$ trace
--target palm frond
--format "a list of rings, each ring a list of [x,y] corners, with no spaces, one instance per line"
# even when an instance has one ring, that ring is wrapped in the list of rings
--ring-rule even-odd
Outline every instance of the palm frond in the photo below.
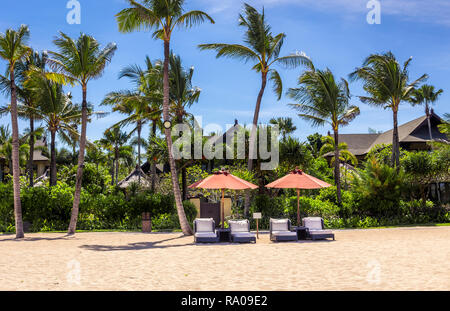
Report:
[[[280,100],[283,92],[283,86],[281,78],[279,74],[275,69],[271,69],[269,72],[269,79],[273,84],[273,89],[278,98],[276,99]]]
[[[245,46],[237,44],[225,44],[216,43],[212,44],[203,44],[199,45],[200,50],[214,50],[217,52],[216,59],[223,56],[233,58],[242,59],[246,62],[251,60],[261,62],[261,57],[249,48]]]

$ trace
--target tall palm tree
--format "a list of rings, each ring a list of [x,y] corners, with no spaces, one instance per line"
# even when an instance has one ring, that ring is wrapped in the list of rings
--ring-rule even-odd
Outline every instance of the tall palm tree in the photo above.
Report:
[[[75,126],[81,120],[81,110],[79,106],[75,105],[71,102],[70,95],[66,95],[63,90],[63,86],[46,78],[45,73],[38,71],[30,73],[30,78],[27,82],[27,87],[31,89],[34,94],[34,98],[37,104],[37,108],[33,108],[23,105],[19,105],[19,111],[31,111],[46,124],[46,128],[50,133],[51,140],[50,147],[50,186],[55,186],[57,182],[56,153],[56,135],[57,133],[64,137],[68,135],[76,137],[80,136]]]
[[[183,123],[190,114],[185,110],[199,100],[201,89],[193,86],[192,79],[194,72],[194,68],[190,67],[187,71],[183,68],[180,56],[175,55],[171,52],[169,66],[170,86],[170,101],[171,105],[170,109],[174,119],[179,123]],[[181,164],[182,194],[182,199],[187,201],[187,168],[186,170],[187,163]]]
[[[430,106],[437,101],[437,100],[443,92],[442,88],[436,91],[434,86],[425,84],[418,89],[414,90],[412,100],[413,105],[425,105],[425,111],[427,119],[429,134],[430,140],[434,140],[433,139],[431,128],[431,121],[430,119],[431,115]]]
[[[20,195],[20,178],[19,155],[19,132],[18,123],[17,100],[17,95],[15,79],[15,68],[17,63],[25,60],[30,53],[30,48],[26,45],[29,37],[29,30],[27,26],[23,25],[17,30],[9,29],[4,33],[0,33],[0,58],[4,59],[7,63],[7,68],[10,84],[11,107],[10,107],[12,127],[12,163],[13,177],[14,199],[15,222],[16,232],[16,238],[24,238],[23,228],[22,213]]]
[[[192,85],[192,79],[194,72],[193,66],[186,70],[183,68],[180,56],[171,53],[170,56],[169,70],[170,82],[170,98],[171,106],[170,108],[174,118],[178,123],[182,123],[189,114],[186,110],[199,100],[201,89]]]
[[[49,52],[52,58],[48,60],[49,65],[58,73],[49,73],[48,77],[58,83],[64,84],[67,83],[80,85],[82,89],[82,101],[81,110],[82,114],[81,121],[81,130],[79,146],[78,164],[73,205],[70,224],[68,230],[69,235],[75,234],[76,226],[78,217],[82,183],[82,179],[86,144],[86,136],[88,117],[87,86],[90,81],[99,78],[103,73],[105,68],[112,58],[117,48],[116,44],[111,43],[102,49],[98,41],[94,37],[84,34],[82,34],[75,40],[60,31],[60,36],[53,41],[59,52]]]
[[[162,111],[162,66],[159,66],[160,61],[156,61],[154,65],[148,56],[146,58],[146,66],[145,70],[137,65],[128,66],[121,70],[119,75],[119,79],[125,77],[130,79],[134,82],[136,89],[132,91],[124,90],[107,94],[101,105],[109,105],[114,106],[112,110],[128,116],[128,117],[113,125],[111,128],[118,126],[121,127],[134,123],[136,125],[129,134],[137,132],[138,162],[138,166],[141,167],[141,149],[143,142],[141,135],[143,126],[149,121],[153,121],[152,132],[156,132],[156,124],[160,119]]]
[[[131,153],[130,146],[124,146],[128,141],[130,136],[126,133],[121,131],[119,127],[113,127],[113,128],[106,130],[102,139],[100,139],[100,144],[108,151],[112,152],[113,156],[113,166],[112,183],[117,185],[118,181],[119,167],[119,161],[121,157],[125,154]]]
[[[184,12],[184,0],[143,0],[139,1],[127,0],[130,5],[130,7],[123,10],[116,15],[119,28],[121,32],[127,33],[142,29],[147,30],[154,30],[153,38],[162,40],[164,44],[163,86],[163,117],[166,125],[165,132],[168,150],[172,149],[173,142],[172,141],[169,114],[170,95],[169,76],[169,60],[171,36],[175,28],[188,28],[201,23],[207,20],[214,24],[213,19],[205,13],[197,10]],[[172,152],[169,152],[169,162],[171,169],[174,195],[181,228],[185,235],[192,235],[192,230],[188,223],[182,203],[180,190],[178,182],[175,163]]]
[[[409,101],[413,91],[418,84],[429,77],[425,74],[411,83],[409,81],[409,75],[408,68],[411,62],[412,57],[407,60],[402,67],[391,51],[384,54],[373,54],[366,58],[362,67],[358,68],[352,73],[349,76],[352,81],[357,80],[362,80],[364,84],[363,88],[368,94],[368,96],[358,96],[363,103],[391,109],[393,113],[393,132],[392,165],[399,168],[400,162],[400,149],[398,129],[398,115],[399,107],[402,101]]]
[[[346,125],[356,117],[360,112],[359,108],[355,106],[351,106],[349,102],[350,97],[350,93],[347,81],[343,79],[339,82],[337,82],[332,72],[328,69],[324,70],[316,70],[312,64],[311,64],[308,70],[303,73],[299,78],[299,88],[289,88],[288,95],[292,98],[300,103],[290,105],[301,113],[298,116],[311,122],[315,126],[321,126],[325,124],[331,125],[334,133],[335,148],[334,149],[335,159],[339,159],[339,128]],[[334,162],[335,182],[337,189],[337,201],[341,205],[341,188],[340,177],[339,160]]]
[[[356,156],[348,150],[348,145],[344,141],[337,146],[339,150],[339,163],[344,163],[344,172],[343,174],[345,179],[344,182],[344,190],[348,188],[347,184],[347,180],[348,164],[350,164],[355,167],[358,163]],[[324,156],[329,153],[334,152],[335,148],[335,142],[333,137],[329,136],[322,137],[323,145],[320,150],[320,156]],[[330,161],[330,164],[332,167],[335,163],[335,156],[333,156]]]
[[[281,65],[287,68],[295,68],[303,64],[308,64],[310,61],[308,57],[301,53],[297,53],[286,56],[279,56],[286,35],[283,33],[273,36],[271,28],[266,22],[264,8],[261,14],[253,7],[245,3],[244,6],[244,15],[239,14],[239,25],[247,29],[244,35],[244,41],[245,45],[217,43],[199,45],[200,50],[213,50],[217,51],[217,58],[224,56],[243,60],[245,62],[251,61],[253,64],[252,69],[261,74],[261,87],[257,99],[254,114],[250,139],[249,149],[248,170],[251,171],[253,166],[253,156],[255,153],[256,141],[257,127],[262,98],[264,94],[268,78],[273,84],[273,89],[280,101],[283,91],[282,80],[277,70],[271,67],[277,64]]]
[[[33,97],[34,95],[32,91],[26,86],[26,82],[29,78],[28,73],[32,70],[44,70],[48,53],[44,52],[40,53],[36,51],[30,50],[30,53],[25,60],[18,62],[15,67],[16,90],[18,99],[22,104],[22,108],[29,107],[29,109],[18,111],[18,117],[29,120],[29,144],[30,148],[27,168],[29,180],[29,186],[33,188],[34,180],[33,160],[36,134],[35,131],[35,121],[38,121],[38,117],[34,114],[34,108],[36,108],[36,103]],[[6,77],[0,75],[0,88],[9,93],[10,80]],[[9,107],[6,109],[1,109],[0,114],[6,113],[10,113]]]
[[[293,122],[292,118],[288,117],[280,117],[276,118],[273,118],[268,122],[273,125],[278,125],[279,128],[283,139],[284,141],[288,135],[296,131],[297,127],[293,124]]]

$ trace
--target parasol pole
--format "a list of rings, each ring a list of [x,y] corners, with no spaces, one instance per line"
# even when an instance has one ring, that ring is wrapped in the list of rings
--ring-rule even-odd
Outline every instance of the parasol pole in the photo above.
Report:
[[[300,189],[297,189],[297,226],[301,226],[300,221],[301,221],[300,216],[300,208],[299,199],[300,193]]]
[[[221,189],[222,191],[221,207],[221,211],[222,225],[222,229],[224,229],[224,189]]]

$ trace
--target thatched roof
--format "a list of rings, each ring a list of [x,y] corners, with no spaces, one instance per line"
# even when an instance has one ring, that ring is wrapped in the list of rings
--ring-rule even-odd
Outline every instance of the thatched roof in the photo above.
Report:
[[[35,148],[33,154],[33,161],[42,161],[49,162],[49,158],[45,156],[42,154],[42,150],[39,149],[39,147],[47,147],[45,139],[39,139],[38,141],[37,139],[34,145]]]
[[[144,187],[148,187],[151,185],[151,181],[147,175],[145,174],[141,168],[138,167],[132,171],[127,177],[118,183],[119,187],[124,189],[129,187],[132,183],[139,183],[139,176],[141,177],[140,180],[140,185]]]

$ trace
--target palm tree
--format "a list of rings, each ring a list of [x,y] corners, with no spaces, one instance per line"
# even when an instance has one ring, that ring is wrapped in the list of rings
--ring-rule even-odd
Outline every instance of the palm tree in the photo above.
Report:
[[[175,55],[171,53],[170,58],[169,74],[170,78],[170,93],[171,111],[175,119],[178,123],[182,123],[189,114],[186,110],[199,100],[201,89],[192,85],[192,79],[194,72],[193,66],[186,70],[183,68],[180,56]]]
[[[350,160],[348,161],[355,165],[358,163],[357,158],[348,150],[348,146],[347,143],[343,142],[338,144],[337,148],[339,149],[340,159],[339,157],[340,162],[346,162],[345,158]],[[334,151],[336,147],[334,138],[330,136],[325,136],[323,137],[322,138],[323,144],[320,150],[320,155],[323,156],[329,153]],[[335,156],[333,155],[330,162],[333,166],[335,160]]]
[[[104,163],[106,161],[106,157],[102,150],[102,145],[100,141],[94,141],[93,144],[89,145],[87,149],[86,160],[88,162],[95,163],[97,172],[98,174],[99,169],[99,165]]]
[[[288,135],[296,131],[297,127],[293,124],[293,122],[292,118],[288,117],[284,118],[283,117],[279,117],[277,118],[273,118],[268,122],[273,125],[278,125],[279,128],[283,139],[284,141]]]
[[[276,63],[287,68],[295,68],[303,64],[308,64],[310,61],[308,57],[301,53],[297,53],[281,57],[279,55],[286,36],[283,32],[273,37],[270,26],[266,23],[264,8],[261,14],[254,8],[248,4],[244,4],[244,15],[239,14],[239,25],[246,28],[244,39],[245,45],[237,44],[227,44],[219,43],[198,45],[201,50],[213,50],[217,51],[217,59],[222,56],[241,59],[245,62],[251,61],[255,64],[251,68],[261,74],[261,87],[257,98],[251,131],[249,148],[248,171],[252,170],[256,144],[255,142],[257,133],[256,128],[258,122],[261,103],[268,79],[273,83],[273,88],[280,101],[283,91],[282,81],[280,75],[276,69],[272,68]]]
[[[373,54],[366,58],[361,68],[357,68],[354,72],[349,75],[351,80],[362,80],[364,84],[363,88],[368,94],[368,96],[358,96],[363,103],[391,109],[393,113],[393,132],[392,165],[399,168],[400,162],[400,148],[398,130],[398,116],[399,106],[402,101],[409,101],[414,90],[417,85],[428,77],[425,73],[418,79],[411,83],[409,81],[409,75],[408,68],[413,57],[410,58],[401,66],[395,57],[390,51],[384,54]]]
[[[192,85],[192,79],[194,72],[194,68],[192,67],[187,70],[184,69],[180,57],[171,53],[170,56],[169,73],[170,79],[170,101],[171,105],[170,109],[174,119],[179,123],[183,123],[190,114],[185,110],[199,100],[201,89]],[[181,168],[182,190],[182,199],[187,200],[187,172],[186,167],[188,163],[184,163]]]
[[[60,36],[53,41],[59,51],[57,52],[48,52],[53,57],[47,61],[52,68],[59,73],[47,73],[49,78],[55,80],[55,82],[63,84],[67,83],[80,85],[82,89],[81,122],[81,130],[79,146],[78,164],[73,205],[71,219],[68,230],[69,235],[75,234],[76,226],[78,217],[82,183],[82,179],[86,144],[86,136],[88,117],[87,86],[91,80],[99,78],[103,73],[105,68],[112,58],[117,48],[116,44],[111,43],[102,49],[98,41],[93,37],[85,34],[81,34],[78,39],[74,40],[64,33],[60,32]]]
[[[295,167],[306,168],[311,156],[305,144],[300,142],[298,138],[294,138],[289,136],[287,138],[282,140],[279,147],[280,153],[280,161],[289,167],[289,169],[294,169]]]
[[[0,125],[0,146],[4,145],[9,140],[11,136],[11,132],[9,128],[9,125]]]
[[[146,69],[144,70],[137,65],[128,66],[120,71],[119,79],[125,77],[130,78],[136,86],[136,90],[130,91],[124,90],[107,94],[101,105],[109,105],[113,106],[113,112],[117,111],[128,116],[128,117],[113,125],[111,128],[118,126],[121,127],[126,126],[134,122],[136,125],[129,135],[137,131],[138,162],[138,166],[141,167],[141,149],[143,142],[141,138],[142,128],[150,119],[153,123],[152,132],[156,132],[156,125],[161,115],[162,111],[161,107],[162,101],[162,88],[160,76],[162,76],[162,70],[158,60],[153,65],[148,55],[146,58]],[[139,176],[139,184],[140,182],[140,174]]]
[[[436,91],[434,86],[425,84],[418,89],[414,90],[412,100],[413,105],[425,105],[425,111],[427,119],[430,140],[434,140],[433,139],[431,128],[431,123],[430,119],[431,115],[430,106],[437,101],[437,100],[443,92],[442,88]]]
[[[113,128],[106,130],[102,139],[100,139],[100,144],[108,151],[112,152],[113,156],[113,166],[112,183],[117,185],[118,181],[119,167],[119,162],[120,158],[127,154],[131,153],[130,146],[125,146],[129,139],[129,134],[121,131],[119,127],[113,127]]]
[[[18,123],[17,100],[17,95],[15,79],[15,68],[17,63],[25,60],[30,53],[30,48],[26,44],[29,37],[29,30],[27,26],[23,25],[17,30],[9,29],[4,33],[0,33],[0,58],[4,59],[7,63],[7,70],[9,77],[10,84],[11,108],[10,106],[12,125],[12,163],[13,177],[14,199],[15,222],[16,232],[16,238],[24,238],[23,228],[22,213],[20,195],[20,178],[19,155],[19,134]]]
[[[163,117],[166,125],[165,132],[168,150],[171,150],[173,144],[171,134],[169,114],[170,95],[169,76],[169,63],[171,35],[176,27],[190,28],[207,20],[214,24],[213,19],[205,13],[197,10],[186,12],[183,11],[184,0],[143,0],[139,1],[127,0],[131,7],[124,9],[116,15],[120,32],[128,33],[137,30],[155,30],[152,35],[156,39],[163,40],[164,44],[163,86]],[[192,230],[188,223],[182,203],[180,189],[177,179],[177,175],[175,163],[172,152],[169,152],[169,162],[171,169],[174,195],[181,228],[185,235],[192,235]]]
[[[7,126],[1,125],[0,128],[0,156],[4,157],[8,161],[8,165],[11,170],[12,167],[12,139],[11,132],[8,124]],[[22,167],[27,163],[27,161],[29,150],[29,146],[26,142],[30,134],[26,134],[19,136],[19,166]]]
[[[56,153],[56,133],[63,137],[69,136],[78,137],[79,135],[75,126],[81,120],[81,110],[79,106],[75,105],[71,102],[70,95],[66,95],[63,91],[63,86],[46,78],[45,73],[38,71],[30,73],[30,78],[27,82],[27,87],[31,89],[34,94],[34,98],[37,104],[37,108],[33,108],[23,105],[19,105],[19,111],[31,111],[46,124],[46,128],[50,133],[51,140],[50,149],[50,186],[55,186],[57,182]]]
[[[344,163],[344,188],[346,189],[348,188],[347,184],[348,168],[347,164],[350,163],[355,167],[358,163],[356,156],[348,150],[348,145],[344,141],[337,146],[339,150],[339,163]],[[334,139],[330,136],[323,136],[322,139],[323,144],[320,150],[320,156],[324,156],[329,153],[334,152],[335,148],[336,148]],[[335,163],[335,156],[333,156],[330,161],[330,165],[333,166]]]
[[[47,53],[43,51],[41,55],[36,51],[31,50],[26,59],[17,63],[15,69],[16,88],[18,100],[23,104],[21,108],[29,107],[29,109],[18,111],[18,116],[29,121],[29,143],[30,149],[27,167],[29,180],[29,186],[33,188],[34,180],[33,159],[36,132],[35,134],[35,121],[38,121],[38,117],[35,114],[33,109],[36,108],[36,105],[33,92],[26,86],[26,82],[28,79],[28,73],[32,70],[44,70],[47,57]],[[0,75],[0,88],[4,89],[6,93],[9,91],[10,81],[8,78]],[[8,106],[7,109],[1,109],[0,114],[9,113],[11,112]]]
[[[330,124],[334,132],[335,149],[334,149],[335,159],[339,159],[339,128],[346,125],[356,117],[360,112],[358,107],[349,105],[350,93],[347,81],[343,79],[339,82],[336,81],[332,72],[328,69],[324,70],[316,70],[312,64],[309,69],[299,77],[299,88],[289,88],[288,94],[291,98],[298,101],[298,104],[290,104],[293,108],[301,112],[298,116],[311,122],[315,126],[321,126],[327,123]],[[334,166],[335,178],[335,182],[337,189],[337,201],[341,205],[341,191],[339,161],[335,161]]]

